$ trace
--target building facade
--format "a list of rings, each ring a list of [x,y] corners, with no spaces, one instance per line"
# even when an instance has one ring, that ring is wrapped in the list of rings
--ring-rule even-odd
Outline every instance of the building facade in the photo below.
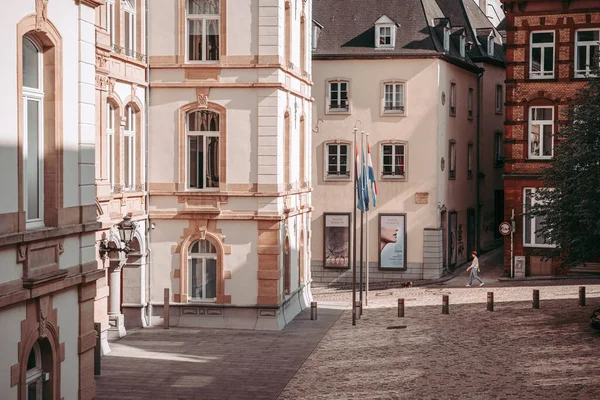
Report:
[[[565,273],[559,262],[543,261],[541,256],[534,254],[534,250],[550,246],[547,239],[536,233],[536,229],[543,222],[538,218],[525,218],[523,211],[532,201],[532,194],[542,185],[540,174],[554,156],[554,134],[566,121],[566,112],[578,90],[584,87],[591,68],[597,61],[600,36],[600,6],[597,1],[574,0],[569,2],[548,0],[544,1],[503,0],[507,18],[507,54],[505,158],[505,220],[510,221],[514,211],[514,260],[511,260],[510,235],[505,238],[505,250],[504,265],[506,271],[514,270],[515,275],[548,275]]]
[[[264,329],[281,329],[310,301],[310,270],[308,266],[311,231],[310,133],[311,129],[311,68],[309,55],[311,0],[178,0],[174,2],[151,0],[149,4],[149,44],[150,84],[148,176],[150,196],[149,211],[152,228],[149,233],[152,256],[151,300],[155,324],[162,321],[164,289],[169,289],[170,321],[172,325]]]
[[[101,226],[96,220],[94,175],[95,165],[95,9],[103,2],[92,0],[28,0],[11,3],[11,7],[4,7],[0,18],[4,49],[0,78],[3,94],[1,98],[3,129],[0,135],[0,163],[3,173],[0,179],[4,191],[0,205],[0,391],[6,399],[50,398],[55,399],[92,399],[95,395],[93,365],[96,334],[94,327],[94,301],[96,294],[96,281],[103,273],[97,270],[95,232]]]
[[[138,226],[131,246],[133,251],[129,254],[113,252],[97,260],[105,275],[98,282],[95,311],[96,321],[102,323],[102,349],[104,354],[109,351],[107,338],[118,338],[124,336],[127,328],[147,326],[149,322],[147,277],[149,273],[149,264],[147,260],[147,218],[146,209],[148,192],[146,186],[147,113],[146,106],[147,81],[146,32],[146,0],[107,0],[96,12],[96,141],[97,145],[95,182],[99,221],[103,228],[96,233],[96,240],[120,247],[121,243],[115,226],[129,213]]]
[[[436,278],[466,261],[477,245],[477,168],[478,124],[482,124],[478,102],[479,85],[478,76],[484,71],[473,60],[490,42],[494,48],[502,47],[492,25],[488,23],[483,48],[462,7],[460,17],[453,18],[440,7],[447,5],[430,0],[401,2],[391,0],[377,2],[377,6],[366,10],[361,1],[321,1],[314,2],[313,25],[313,55],[315,118],[319,123],[313,146],[313,222],[312,261],[313,281],[326,284],[351,282],[351,243],[354,169],[353,128],[368,134],[378,191],[376,207],[369,210],[365,226],[368,232],[364,253],[369,252],[370,282]],[[485,22],[485,17],[473,2],[476,9]],[[460,1],[448,6],[461,7]],[[484,62],[487,56],[481,56],[478,62]],[[502,77],[493,77],[502,83]]]

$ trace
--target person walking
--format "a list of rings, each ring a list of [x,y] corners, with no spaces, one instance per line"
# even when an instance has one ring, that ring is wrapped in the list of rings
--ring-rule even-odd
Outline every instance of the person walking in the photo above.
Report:
[[[478,277],[478,272],[480,272],[479,264],[477,255],[477,251],[473,251],[472,253],[473,259],[472,263],[467,269],[467,271],[470,271],[470,278],[468,284],[465,286],[470,287],[472,284],[473,278],[477,279],[480,283],[479,287],[480,286],[484,286],[484,282]]]

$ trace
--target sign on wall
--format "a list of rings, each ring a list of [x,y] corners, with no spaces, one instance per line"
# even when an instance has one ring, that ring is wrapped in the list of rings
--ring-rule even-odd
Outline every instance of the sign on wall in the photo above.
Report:
[[[406,214],[379,214],[379,227],[378,231],[379,245],[378,251],[379,253],[379,269],[384,270],[407,270],[406,247],[407,240],[406,229]]]
[[[350,233],[350,213],[324,213],[324,268],[350,269],[350,247],[349,243]]]

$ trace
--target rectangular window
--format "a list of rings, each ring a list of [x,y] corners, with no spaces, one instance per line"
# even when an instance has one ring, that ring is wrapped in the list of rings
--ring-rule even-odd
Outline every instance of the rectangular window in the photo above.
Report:
[[[450,93],[450,113],[451,117],[456,115],[456,84],[452,82],[451,84]]]
[[[25,124],[24,129],[26,133],[26,137],[24,141],[24,162],[26,189],[26,215],[27,223],[35,225],[43,224],[43,147],[42,126],[42,103],[41,99],[34,99],[25,97]]]
[[[503,136],[502,132],[495,132],[494,141],[494,165],[495,167],[502,166],[504,161],[503,150]]]
[[[219,138],[214,136],[208,136],[200,135],[194,136],[190,135],[188,138],[188,146],[189,152],[188,157],[189,163],[188,167],[189,173],[189,188],[197,189],[214,188],[219,188],[218,164],[219,158]]]
[[[464,36],[460,36],[460,54],[462,58],[465,58],[466,54],[466,37]]]
[[[381,147],[382,158],[381,159],[381,174],[382,178],[393,178],[406,179],[405,144],[383,144]]]
[[[190,275],[189,299],[193,301],[201,301],[212,300],[216,298],[217,259],[213,256],[201,256],[199,257],[190,257],[189,263]]]
[[[327,168],[327,178],[350,178],[350,170],[348,167],[348,155],[350,146],[346,144],[327,144],[327,158],[326,162]]]
[[[114,189],[114,181],[115,159],[114,149],[115,145],[114,140],[114,108],[109,103],[107,106],[107,128],[106,132],[107,136],[107,143],[106,160],[108,179],[111,189]]]
[[[526,214],[531,210],[531,207],[540,203],[536,200],[534,196],[537,189],[535,188],[524,188],[523,201],[524,225],[523,238],[524,246],[535,247],[554,247],[550,241],[549,237],[541,235],[539,232],[545,222],[544,218],[540,216],[532,217]]]
[[[336,112],[345,112],[349,111],[348,92],[348,82],[338,81],[333,81],[329,83],[329,111]]]
[[[534,159],[550,159],[553,155],[553,129],[554,125],[553,120],[553,107],[530,107],[529,124],[529,158]]]
[[[498,114],[502,114],[503,108],[503,86],[501,85],[496,85],[495,100],[495,112]]]
[[[136,54],[136,17],[135,0],[125,0],[124,26],[125,46],[126,54],[134,58]]]
[[[453,139],[449,143],[449,179],[455,179],[456,177],[456,143]]]
[[[388,26],[389,27],[379,27],[379,47],[390,47],[392,44],[392,28]]]
[[[384,114],[405,114],[404,97],[404,83],[385,83],[384,86]]]
[[[107,0],[106,3],[106,18],[107,24],[106,28],[108,33],[109,33],[110,39],[110,45],[112,46],[114,43],[114,31],[115,9],[114,0]]]
[[[471,119],[473,118],[473,98],[474,92],[473,88],[469,88],[468,91],[468,118]]]
[[[600,38],[600,30],[580,30],[576,31],[575,56],[575,77],[597,76],[593,71],[600,66],[599,48]]]
[[[473,176],[473,145],[472,143],[468,143],[467,154],[467,178],[472,180]]]
[[[446,28],[444,28],[444,40],[443,44],[444,48],[444,51],[449,52],[450,50],[450,30]]]
[[[550,32],[533,32],[531,35],[530,62],[530,78],[554,78],[554,31]]]
[[[488,36],[487,43],[487,51],[489,56],[492,57],[494,56],[495,38],[492,36]]]
[[[219,11],[220,4],[219,0],[188,0],[187,5],[187,38],[188,42],[187,57],[188,61],[219,61],[220,30]]]
[[[123,168],[124,180],[123,184],[125,190],[135,190],[135,166],[136,164],[135,159],[136,155],[135,148],[136,123],[135,119],[136,115],[132,107],[129,104],[125,109],[125,120],[123,148],[123,154],[124,160]]]

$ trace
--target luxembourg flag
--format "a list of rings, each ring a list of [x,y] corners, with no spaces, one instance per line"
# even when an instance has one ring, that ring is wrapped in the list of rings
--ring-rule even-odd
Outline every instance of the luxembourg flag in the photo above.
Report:
[[[368,136],[367,138],[368,160],[368,180],[370,184],[372,193],[373,205],[374,208],[376,205],[376,198],[377,192],[376,181],[373,164],[372,161],[370,149],[370,145],[368,141]]]

